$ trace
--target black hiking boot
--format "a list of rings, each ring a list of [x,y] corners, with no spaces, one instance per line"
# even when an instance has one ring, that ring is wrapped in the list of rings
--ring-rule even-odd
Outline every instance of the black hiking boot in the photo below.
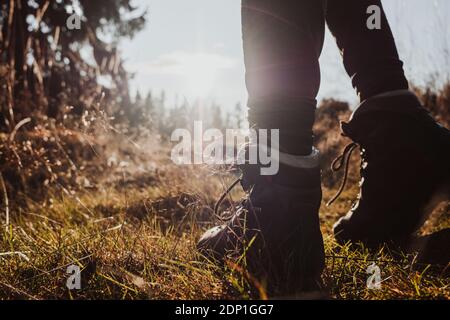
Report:
[[[368,99],[354,112],[349,123],[342,123],[343,135],[350,137],[354,141],[333,166],[340,162],[339,168],[347,160],[346,169],[352,151],[359,146],[362,151],[360,193],[349,213],[338,221],[334,227],[335,238],[341,243],[349,241],[356,242],[360,241],[369,246],[376,246],[382,243],[406,244],[425,220],[432,204],[437,201],[449,197],[450,167],[450,132],[435,121],[423,107],[415,95],[410,92],[398,92]]]
[[[222,262],[228,259],[245,256],[247,269],[252,277],[266,284],[266,291],[272,296],[293,297],[301,293],[319,290],[320,276],[324,266],[324,256],[323,241],[320,229],[318,215],[321,199],[320,170],[318,166],[318,151],[313,155],[305,158],[305,165],[309,168],[295,168],[280,164],[280,170],[278,174],[273,176],[261,176],[259,165],[244,165],[240,167],[242,174],[240,181],[243,188],[247,193],[247,197],[243,200],[232,217],[226,224],[211,229],[202,236],[198,243],[198,250],[206,256]]]

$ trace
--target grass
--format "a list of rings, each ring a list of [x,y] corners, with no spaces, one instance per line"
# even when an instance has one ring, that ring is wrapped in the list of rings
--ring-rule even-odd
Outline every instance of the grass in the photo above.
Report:
[[[2,228],[0,235],[0,299],[239,299],[264,298],[264,292],[249,294],[247,276],[240,270],[229,267],[222,269],[199,258],[195,249],[196,241],[203,231],[214,224],[212,212],[214,202],[232,177],[212,175],[208,169],[174,166],[162,158],[157,160],[158,166],[151,174],[141,173],[119,167],[92,187],[78,192],[55,190],[43,203],[28,200],[27,206],[10,209],[10,224]],[[394,254],[386,248],[371,252],[363,247],[338,246],[331,235],[332,224],[348,210],[355,188],[345,192],[331,209],[323,205],[320,214],[327,257],[323,278],[330,298],[345,299],[450,299],[449,276],[428,266],[417,270],[412,263],[413,257]],[[380,290],[367,289],[366,283],[368,276],[366,269],[373,261],[381,268],[382,286]],[[72,264],[80,266],[82,273],[82,290],[68,290],[66,268]],[[422,232],[430,232],[449,225],[447,207],[439,209]],[[324,189],[324,202],[330,198],[334,190]],[[232,196],[236,201],[241,194],[237,192]]]

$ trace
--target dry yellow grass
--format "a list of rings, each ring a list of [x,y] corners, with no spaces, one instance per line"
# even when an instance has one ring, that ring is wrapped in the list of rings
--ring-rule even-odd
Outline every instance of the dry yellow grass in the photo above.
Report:
[[[169,150],[147,136],[138,143],[117,132],[106,131],[99,135],[92,132],[70,132],[63,128],[56,129],[37,127],[38,135],[18,134],[12,142],[7,135],[1,135],[0,153],[6,161],[1,164],[5,185],[1,184],[2,197],[0,216],[0,299],[241,299],[264,298],[264,291],[252,290],[252,283],[240,269],[229,267],[222,269],[201,259],[196,252],[195,245],[202,232],[216,223],[213,213],[214,202],[234,178],[230,174],[204,167],[177,167],[169,160]],[[345,119],[349,115],[348,106],[329,100],[320,108],[315,129],[319,148],[323,151],[324,184],[324,199],[320,214],[320,218],[327,258],[323,277],[328,297],[340,299],[450,299],[449,266],[420,266],[414,263],[414,256],[391,251],[386,247],[374,252],[360,246],[339,246],[334,240],[331,232],[333,223],[348,210],[357,191],[357,157],[353,157],[348,188],[331,208],[325,206],[337,187],[339,175],[333,178],[327,166],[347,142],[339,135],[337,118]],[[421,233],[426,234],[450,227],[449,201],[439,206],[421,229]],[[382,290],[369,290],[366,285],[367,277],[366,268],[374,262],[380,266],[382,281]],[[82,290],[67,290],[67,266],[77,264],[82,270]],[[236,201],[244,194],[236,188],[231,197]],[[106,122],[98,121],[96,125],[104,129]]]
[[[251,293],[244,276],[235,270],[219,268],[199,258],[195,250],[195,244],[202,231],[215,223],[212,213],[213,204],[232,177],[214,174],[207,168],[174,166],[167,159],[167,151],[152,151],[153,157],[147,160],[154,171],[141,172],[118,166],[94,187],[76,192],[55,192],[43,203],[30,200],[26,208],[12,207],[10,225],[0,232],[0,252],[7,253],[0,256],[0,299],[245,299],[262,297]],[[347,299],[449,299],[449,278],[430,268],[416,272],[411,265],[412,257],[393,257],[386,248],[374,253],[362,248],[339,247],[334,241],[330,232],[332,224],[347,210],[355,189],[345,192],[337,204],[331,208],[323,206],[320,215],[328,258],[323,277],[330,298]],[[381,290],[368,290],[366,268],[377,258],[384,280]],[[67,265],[78,264],[82,270],[82,290],[70,290],[66,289]],[[448,212],[441,210],[428,229],[443,227],[448,218]],[[332,190],[325,189],[324,200],[330,199]],[[238,192],[232,196],[236,200],[242,195]]]

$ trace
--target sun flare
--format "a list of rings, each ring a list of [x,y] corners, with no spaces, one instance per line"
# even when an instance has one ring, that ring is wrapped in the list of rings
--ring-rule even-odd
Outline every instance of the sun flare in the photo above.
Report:
[[[207,59],[203,59],[199,56],[196,56],[191,59],[191,61],[187,61],[185,74],[187,83],[187,90],[189,94],[195,97],[203,97],[207,95],[211,90],[213,86],[216,79],[217,73],[217,67],[212,61]]]
[[[184,75],[186,83],[186,88],[188,93],[191,97],[198,98],[206,97],[213,89],[216,83],[221,70],[228,68],[231,62],[218,55],[205,53],[197,53],[186,56],[181,65],[182,74]]]

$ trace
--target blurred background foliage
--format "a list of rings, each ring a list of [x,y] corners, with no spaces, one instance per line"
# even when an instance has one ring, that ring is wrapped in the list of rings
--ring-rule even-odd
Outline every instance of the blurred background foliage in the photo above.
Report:
[[[211,127],[220,129],[245,127],[245,108],[240,104],[226,109],[215,103],[204,104],[201,100],[190,102],[186,100],[168,104],[164,91],[157,95],[147,92],[130,97],[129,80],[134,75],[126,71],[117,46],[125,38],[132,38],[147,25],[147,9],[133,7],[130,0],[0,0],[0,164],[1,176],[7,192],[11,198],[20,199],[19,195],[31,196],[38,199],[44,197],[50,185],[66,189],[79,188],[82,177],[106,173],[108,159],[112,146],[111,141],[117,142],[122,141],[126,144],[142,141],[167,144],[174,129],[179,128],[192,128],[194,120],[202,120],[205,128]],[[350,114],[349,103],[329,99],[321,102],[315,127],[316,143],[323,151],[324,184],[333,187],[338,178],[333,178],[328,167],[346,141],[340,138],[338,123]],[[450,83],[439,90],[432,87],[415,89],[427,108],[445,125],[449,125]],[[75,14],[80,18],[80,29],[69,29],[67,20]],[[128,156],[134,152],[126,151]]]

